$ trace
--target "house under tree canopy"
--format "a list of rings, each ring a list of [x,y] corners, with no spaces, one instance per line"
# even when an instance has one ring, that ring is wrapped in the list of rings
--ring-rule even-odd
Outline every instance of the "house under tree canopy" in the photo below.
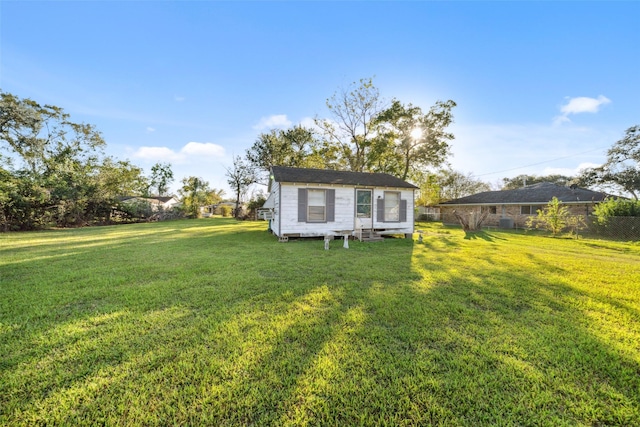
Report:
[[[291,237],[338,236],[360,236],[363,231],[368,236],[398,234],[412,235],[414,229],[414,194],[416,186],[391,175],[382,173],[369,173],[275,166],[271,168],[269,197],[262,208],[269,209],[270,227],[273,233],[282,240]]]

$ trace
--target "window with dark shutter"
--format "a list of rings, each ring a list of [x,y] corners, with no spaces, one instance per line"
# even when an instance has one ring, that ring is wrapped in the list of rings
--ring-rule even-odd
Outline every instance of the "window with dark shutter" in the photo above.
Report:
[[[400,200],[400,222],[406,222],[407,220],[407,200]]]
[[[307,222],[307,190],[299,187],[298,192],[298,222]]]
[[[326,192],[326,222],[335,222],[335,189],[327,189]]]
[[[298,222],[335,222],[335,189],[304,189],[300,188],[298,191]]]

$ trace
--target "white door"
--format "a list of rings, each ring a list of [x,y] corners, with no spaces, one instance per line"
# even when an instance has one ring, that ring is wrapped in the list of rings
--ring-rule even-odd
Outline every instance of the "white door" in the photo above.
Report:
[[[368,189],[356,189],[356,227],[364,229],[372,229],[372,190]]]

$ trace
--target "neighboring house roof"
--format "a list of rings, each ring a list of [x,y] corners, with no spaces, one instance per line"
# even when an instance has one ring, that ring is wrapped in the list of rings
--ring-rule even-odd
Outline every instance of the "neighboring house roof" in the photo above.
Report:
[[[388,174],[382,173],[370,173],[303,168],[297,168],[277,166],[272,166],[272,173],[273,178],[276,182],[297,183],[324,184],[331,184],[348,185],[372,187],[387,187],[408,188],[417,189],[418,187],[403,180]]]
[[[176,197],[175,199],[175,196],[160,196],[158,197],[153,197],[153,199],[155,199],[163,203],[166,203],[172,200],[176,201],[176,202],[178,201]]]
[[[480,193],[444,202],[439,204],[440,206],[455,205],[494,205],[517,204],[546,204],[555,197],[562,203],[586,203],[599,202],[605,200],[609,195],[605,193],[590,190],[573,186],[568,187],[547,182],[544,182],[513,190],[489,191]]]

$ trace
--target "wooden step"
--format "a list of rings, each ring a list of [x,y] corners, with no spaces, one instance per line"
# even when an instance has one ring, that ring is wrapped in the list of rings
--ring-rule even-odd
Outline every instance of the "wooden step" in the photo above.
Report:
[[[368,242],[381,241],[385,239],[380,235],[372,230],[362,230],[361,235],[361,241]]]

